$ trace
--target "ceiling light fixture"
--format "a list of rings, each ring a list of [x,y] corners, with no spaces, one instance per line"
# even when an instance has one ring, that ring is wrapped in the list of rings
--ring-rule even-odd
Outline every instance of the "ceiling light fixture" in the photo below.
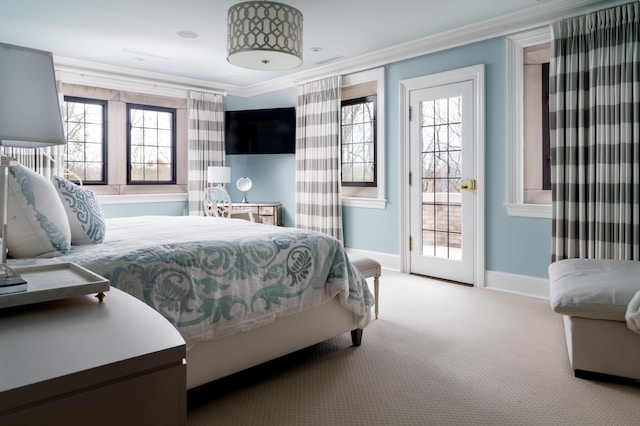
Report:
[[[247,1],[233,6],[228,9],[227,32],[227,60],[231,63],[245,68],[257,70],[279,70],[295,68],[302,64],[302,41],[303,17],[301,12],[297,9],[281,3],[266,1]]]

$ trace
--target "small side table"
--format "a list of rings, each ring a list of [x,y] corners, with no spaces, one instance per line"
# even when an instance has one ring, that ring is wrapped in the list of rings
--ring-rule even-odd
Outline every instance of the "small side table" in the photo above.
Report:
[[[113,287],[105,302],[100,303],[91,295],[71,297],[65,299],[0,309],[0,424],[8,426],[44,424],[51,425],[89,424],[102,426],[124,424],[186,425],[186,351],[185,342],[176,329],[159,313],[138,299]]]

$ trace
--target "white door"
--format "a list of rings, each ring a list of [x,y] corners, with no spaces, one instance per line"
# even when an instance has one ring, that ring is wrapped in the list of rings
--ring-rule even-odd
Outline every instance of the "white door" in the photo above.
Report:
[[[409,131],[410,197],[410,272],[475,285],[476,245],[477,184],[479,184],[476,167],[476,124],[474,80],[459,81],[409,91],[410,118]]]

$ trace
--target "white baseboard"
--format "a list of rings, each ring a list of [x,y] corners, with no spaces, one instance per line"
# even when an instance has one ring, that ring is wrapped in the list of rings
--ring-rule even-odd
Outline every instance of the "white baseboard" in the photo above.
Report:
[[[485,288],[519,295],[548,300],[549,298],[549,283],[548,279],[527,276],[507,273],[494,271],[485,271]]]
[[[548,279],[494,271],[485,271],[485,277],[484,288],[519,295],[547,300],[549,300],[549,286]],[[379,262],[383,268],[395,271],[401,271],[401,263],[400,256],[377,252],[348,248],[346,248],[347,253],[353,253],[372,258]]]
[[[382,268],[396,271],[400,271],[400,257],[397,255],[393,255],[385,253],[375,252],[350,248],[346,248],[347,253],[352,253],[371,258],[375,260],[381,264]]]

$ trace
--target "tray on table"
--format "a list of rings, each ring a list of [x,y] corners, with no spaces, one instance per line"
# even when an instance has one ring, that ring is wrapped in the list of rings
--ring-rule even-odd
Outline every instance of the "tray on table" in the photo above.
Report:
[[[61,263],[14,268],[15,272],[21,275],[23,279],[27,281],[27,290],[0,295],[0,308],[4,308],[61,299],[90,294],[99,294],[110,290],[110,282],[105,278],[75,263]]]

